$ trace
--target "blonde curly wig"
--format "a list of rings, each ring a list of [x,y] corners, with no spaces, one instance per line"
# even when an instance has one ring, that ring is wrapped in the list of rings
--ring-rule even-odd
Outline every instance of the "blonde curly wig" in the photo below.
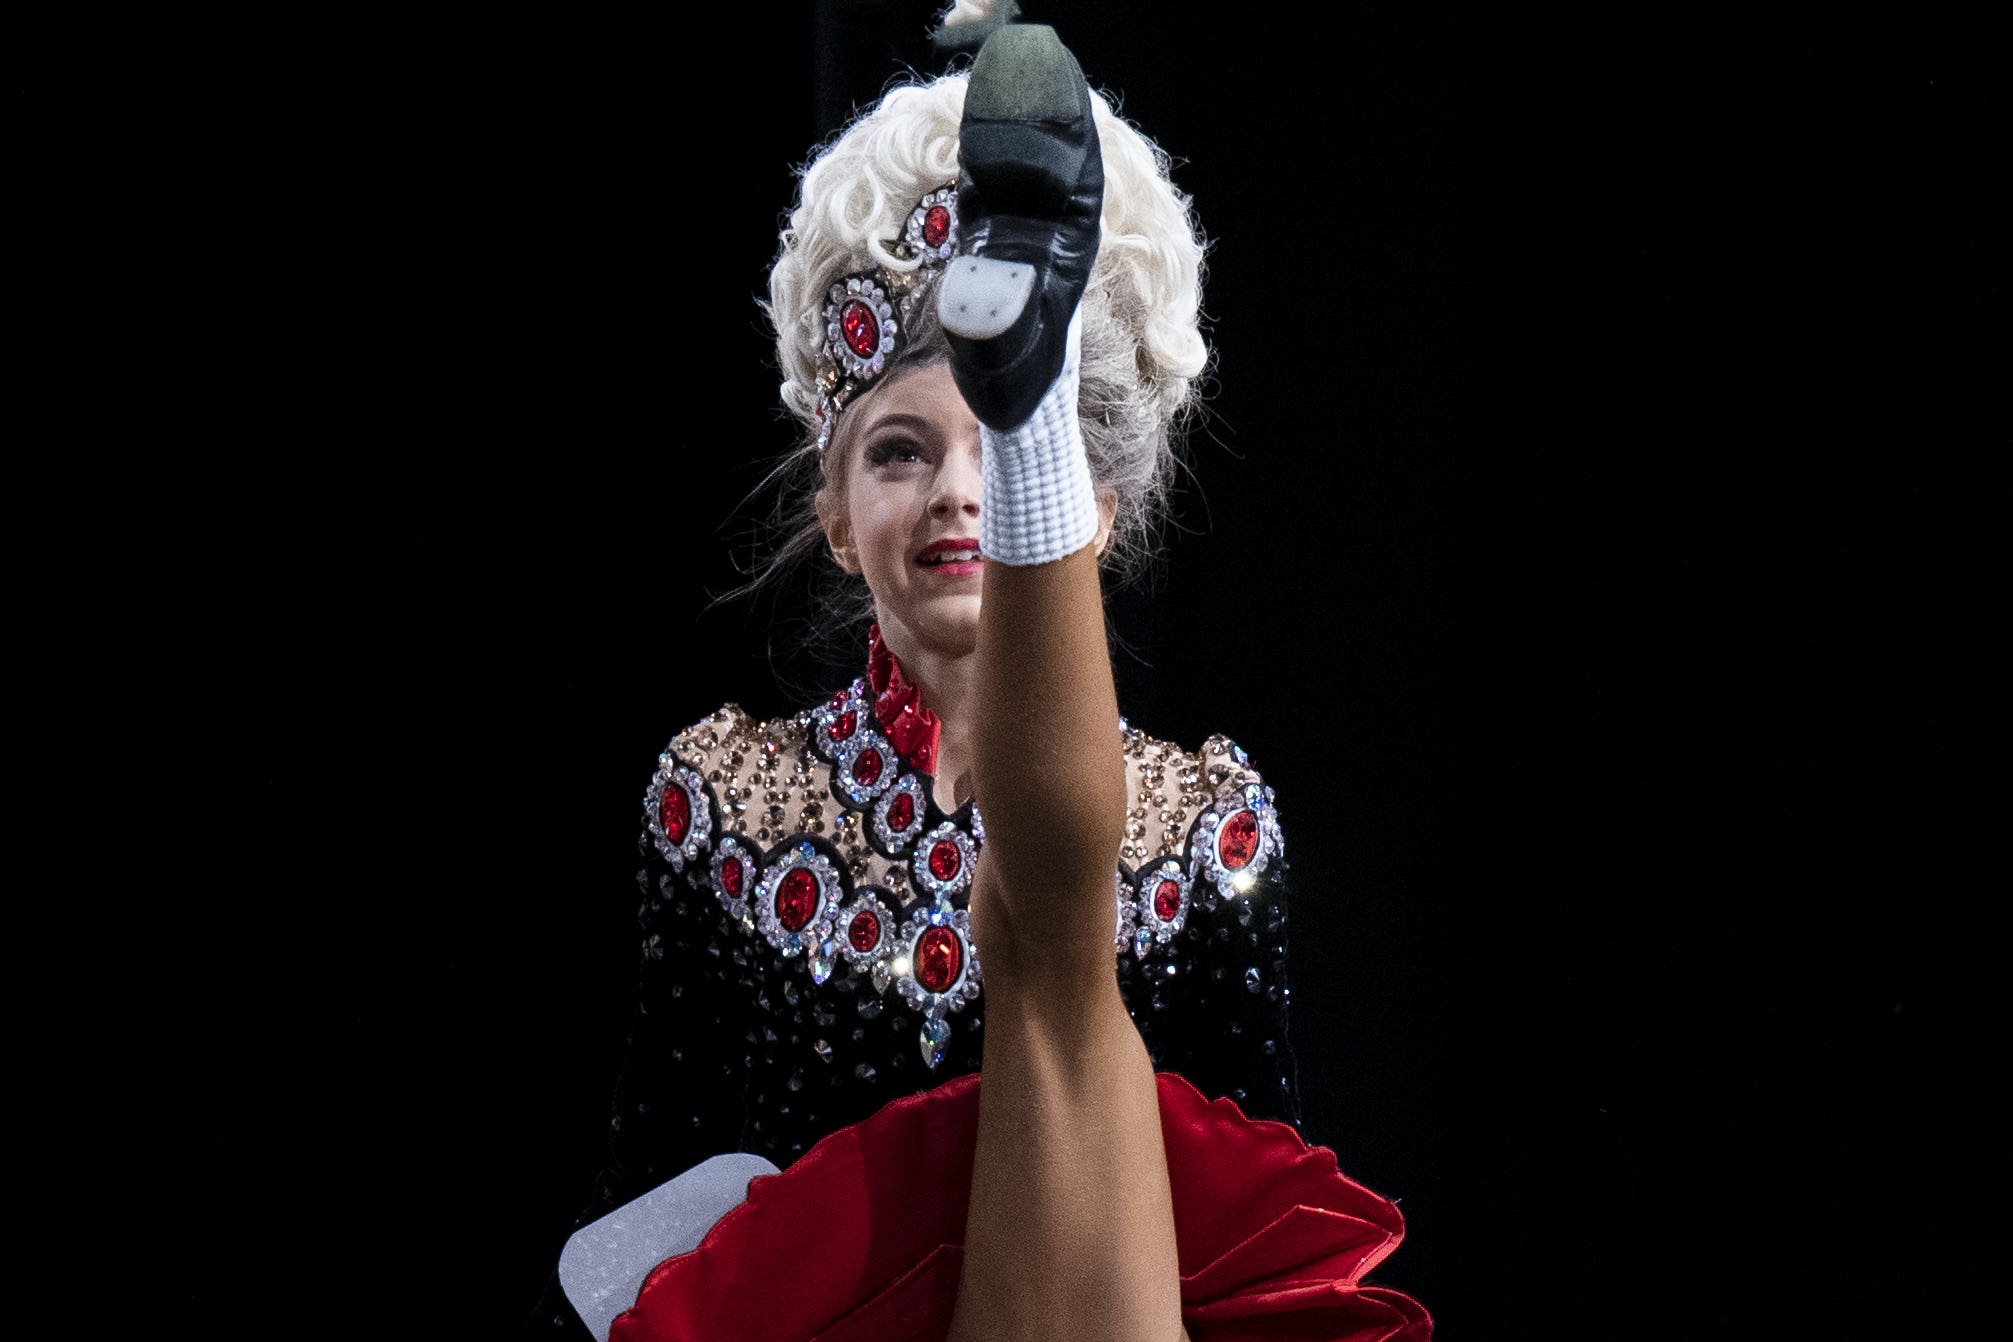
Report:
[[[1205,247],[1187,200],[1170,182],[1168,156],[1092,94],[1106,181],[1100,247],[1085,298],[1079,408],[1094,484],[1114,492],[1119,502],[1103,566],[1120,583],[1138,577],[1150,566],[1177,462],[1178,427],[1196,400],[1196,385],[1211,357],[1198,327]],[[822,462],[817,452],[818,365],[825,336],[824,304],[833,283],[876,268],[911,271],[923,264],[890,251],[917,201],[958,176],[958,131],[968,76],[958,72],[923,84],[897,86],[817,153],[801,172],[798,196],[771,272],[766,312],[775,331],[781,400],[803,433],[800,445],[763,483],[782,483],[776,520],[785,537],[747,584],[729,596],[757,589],[823,548],[815,495],[843,482],[849,439],[844,411]],[[945,360],[949,350],[929,300],[917,302],[878,384],[904,369]],[[849,620],[871,609],[863,581],[856,591],[827,594]]]

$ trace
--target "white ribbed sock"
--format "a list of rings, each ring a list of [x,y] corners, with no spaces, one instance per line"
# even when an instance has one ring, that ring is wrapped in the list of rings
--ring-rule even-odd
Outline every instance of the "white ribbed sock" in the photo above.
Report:
[[[1001,433],[981,424],[982,462],[981,547],[985,560],[1015,566],[1032,566],[1056,561],[1095,541],[1099,517],[1078,414],[1077,399],[1082,319],[1080,306],[1069,324],[1063,368],[1025,424]]]

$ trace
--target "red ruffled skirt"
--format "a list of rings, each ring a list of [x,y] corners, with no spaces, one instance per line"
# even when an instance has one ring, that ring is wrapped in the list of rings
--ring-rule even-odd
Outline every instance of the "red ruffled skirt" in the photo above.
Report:
[[[747,1199],[720,1220],[696,1249],[663,1262],[646,1277],[635,1306],[614,1321],[611,1342],[943,1342],[957,1296],[977,1128],[979,1073],[888,1104],[868,1119],[828,1135],[784,1172],[751,1180]],[[1184,1323],[1194,1342],[1424,1342],[1432,1330],[1427,1312],[1407,1296],[1360,1280],[1399,1245],[1404,1226],[1396,1205],[1340,1174],[1333,1151],[1308,1144],[1285,1123],[1249,1120],[1230,1099],[1210,1101],[1180,1076],[1162,1072],[1155,1077],[1172,1190]]]

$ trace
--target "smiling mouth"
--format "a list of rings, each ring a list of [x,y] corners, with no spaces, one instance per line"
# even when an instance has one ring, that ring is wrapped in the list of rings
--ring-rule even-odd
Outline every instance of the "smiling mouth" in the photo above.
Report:
[[[967,549],[955,550],[944,550],[919,557],[916,562],[922,566],[931,568],[970,569],[979,567],[983,561],[978,548],[974,546]]]

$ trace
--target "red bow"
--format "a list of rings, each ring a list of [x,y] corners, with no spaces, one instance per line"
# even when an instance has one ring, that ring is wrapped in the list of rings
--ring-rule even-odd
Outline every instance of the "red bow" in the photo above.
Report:
[[[922,704],[920,688],[907,680],[894,654],[884,644],[878,622],[870,628],[868,680],[876,696],[875,704],[877,717],[887,738],[916,771],[935,777],[941,720]]]

